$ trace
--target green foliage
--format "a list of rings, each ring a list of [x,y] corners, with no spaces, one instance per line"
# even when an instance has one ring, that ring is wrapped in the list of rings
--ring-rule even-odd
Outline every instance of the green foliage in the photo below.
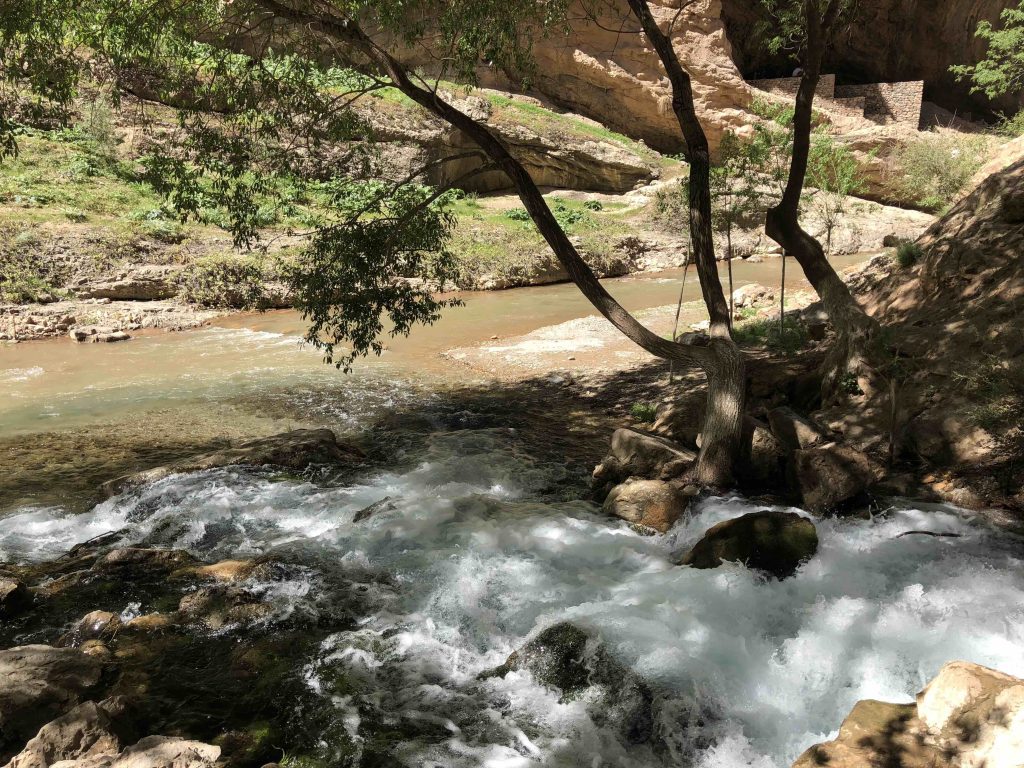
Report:
[[[583,207],[588,210],[597,212],[603,210],[603,205],[600,201],[596,200],[588,200],[583,203]]]
[[[712,222],[715,229],[725,234],[730,248],[732,232],[744,218],[757,210],[759,197],[758,190],[758,171],[750,145],[743,142],[732,132],[725,132],[719,146],[717,162],[711,169],[710,182],[712,201]]]
[[[833,234],[846,210],[847,198],[862,190],[864,185],[858,162],[849,148],[836,142],[828,133],[817,131],[813,134],[808,158],[807,183],[817,190],[812,199],[812,206],[822,220],[826,233],[825,252],[828,256],[831,252]]]
[[[819,15],[823,14],[829,2],[825,0],[757,0],[763,17],[755,24],[754,33],[770,54],[774,56],[784,53],[800,53],[806,43],[807,33],[805,10],[807,2],[816,4]],[[839,4],[836,23],[827,33],[832,34],[837,27],[849,22],[853,17],[857,8],[856,0],[830,0]]]
[[[1000,15],[1000,25],[997,29],[987,20],[980,21],[976,30],[976,36],[986,41],[988,45],[986,57],[974,65],[958,65],[951,67],[951,71],[961,80],[970,79],[973,93],[983,93],[992,99],[1024,90],[1024,0],[1016,6],[1004,9]]]
[[[1011,117],[1002,116],[996,127],[996,131],[998,134],[1012,139],[1020,136],[1024,136],[1024,108]]]
[[[733,337],[737,344],[744,346],[760,346],[785,354],[792,354],[807,346],[809,339],[806,327],[792,316],[786,316],[780,336],[780,324],[778,318],[757,318],[734,324]]]
[[[682,234],[689,234],[689,185],[687,179],[679,179],[676,183],[662,186],[656,191],[654,201],[654,220],[661,226],[670,231]]]
[[[524,208],[518,207],[510,209],[505,212],[505,217],[511,220],[521,222],[526,222],[531,220],[529,213]]]
[[[41,257],[37,256],[29,250],[13,250],[0,252],[0,301],[18,304],[25,303],[51,301],[61,296],[63,292],[55,286],[56,276]],[[17,237],[14,244],[23,246],[31,244],[24,241],[19,242]]]
[[[988,140],[985,136],[957,134],[927,134],[903,145],[895,156],[901,186],[905,194],[923,208],[934,211],[941,211],[961,192],[983,163],[988,150]]]
[[[895,256],[897,264],[902,268],[906,269],[916,264],[923,257],[923,251],[920,245],[914,242],[908,241],[902,241],[896,246]]]
[[[228,254],[221,254],[203,257],[191,263],[184,271],[180,279],[180,296],[186,301],[200,306],[216,308],[253,309],[259,307],[263,297],[264,271],[259,259],[251,255],[243,256]]]
[[[656,418],[656,405],[644,402],[634,402],[630,409],[630,414],[634,420],[644,423],[653,423]]]

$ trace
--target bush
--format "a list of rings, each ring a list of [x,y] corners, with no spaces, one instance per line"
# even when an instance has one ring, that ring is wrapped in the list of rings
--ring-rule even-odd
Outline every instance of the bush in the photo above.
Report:
[[[788,315],[784,321],[784,326],[780,336],[780,324],[778,318],[758,318],[734,325],[732,335],[737,344],[748,346],[762,346],[777,352],[792,354],[806,346],[809,338],[805,325]]]
[[[139,228],[143,234],[158,241],[169,244],[174,244],[181,243],[185,238],[185,232],[181,224],[175,221],[153,220],[142,222]]]
[[[1024,136],[1024,108],[1011,117],[1002,116],[996,127],[997,134],[1012,139],[1020,136]]]
[[[259,308],[263,299],[264,273],[261,263],[256,257],[221,254],[204,257],[197,260],[183,271],[180,294],[188,302],[206,307],[245,309]]]
[[[45,262],[35,257],[16,253],[2,253],[0,257],[0,301],[19,304],[51,301],[59,297],[64,293],[55,286],[56,275],[48,272]]]
[[[989,139],[983,136],[969,135],[941,135],[935,134],[908,143],[897,153],[896,160],[901,177],[900,184],[904,193],[922,207],[934,211],[943,210],[961,192],[983,163],[987,154]]]
[[[523,208],[513,208],[505,211],[505,217],[511,220],[523,222],[530,221],[530,214]]]
[[[656,405],[649,403],[636,402],[631,406],[630,413],[633,418],[638,421],[644,423],[654,423],[656,416]]]
[[[910,267],[917,263],[923,255],[923,251],[920,245],[914,242],[908,241],[904,241],[899,243],[896,249],[896,259],[897,263],[900,267],[905,269]]]
[[[654,201],[654,220],[664,228],[673,232],[684,233],[689,232],[689,195],[688,184],[687,180],[680,180],[677,184],[668,185],[657,190]]]
[[[583,203],[584,208],[588,210],[595,211],[599,211],[603,210],[603,205],[600,201],[596,200],[588,200]]]

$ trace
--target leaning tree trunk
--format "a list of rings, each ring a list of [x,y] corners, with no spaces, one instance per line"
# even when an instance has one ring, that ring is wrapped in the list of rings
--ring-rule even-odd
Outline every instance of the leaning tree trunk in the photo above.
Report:
[[[829,262],[819,241],[802,228],[799,221],[799,205],[808,166],[814,97],[819,80],[826,39],[838,16],[842,0],[830,0],[824,12],[819,12],[818,2],[804,2],[807,39],[801,79],[795,102],[793,152],[787,185],[780,203],[767,212],[765,232],[789,254],[794,256],[821,300],[838,337],[824,364],[822,392],[826,399],[836,392],[840,377],[847,373],[872,375],[873,346],[878,338],[878,323],[859,306],[846,285]]]
[[[305,25],[308,29],[355,49],[398,89],[415,102],[471,139],[511,181],[529,215],[572,281],[603,316],[630,339],[655,356],[701,367],[708,377],[709,389],[700,452],[687,477],[692,483],[723,489],[733,484],[734,467],[739,456],[745,388],[744,359],[729,333],[726,303],[718,276],[710,234],[710,159],[706,139],[691,159],[698,183],[690,185],[690,214],[694,259],[710,318],[710,341],[707,346],[683,345],[663,338],[643,326],[606,291],[558,223],[531,176],[489,127],[471,118],[436,94],[414,83],[401,63],[364,33],[354,21],[319,11],[312,12],[292,7],[277,0],[257,0],[263,7],[281,18]],[[673,105],[685,109],[687,104],[677,95]],[[694,116],[689,128],[700,127]],[[689,110],[692,115],[692,95],[688,96]]]

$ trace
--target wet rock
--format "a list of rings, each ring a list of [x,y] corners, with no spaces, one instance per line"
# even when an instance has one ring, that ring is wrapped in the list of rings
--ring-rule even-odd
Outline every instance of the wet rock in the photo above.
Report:
[[[370,518],[378,514],[393,511],[397,509],[396,505],[389,496],[388,496],[358,511],[353,518],[353,522],[361,522]]]
[[[174,577],[185,578],[193,577],[203,579],[211,579],[218,582],[227,583],[242,581],[250,577],[259,566],[254,560],[224,560],[216,563],[189,567],[175,573]]]
[[[111,612],[97,610],[87,614],[77,623],[73,629],[59,640],[58,645],[68,647],[77,647],[89,640],[94,640],[114,634],[121,624],[119,617]]]
[[[70,761],[61,761],[53,764],[50,768],[213,768],[220,755],[220,748],[216,746],[174,737],[156,736],[148,736],[116,755],[93,756]]]
[[[116,732],[110,713],[103,704],[89,701],[78,705],[65,714],[43,726],[34,738],[28,742],[24,749],[9,762],[5,768],[45,768],[57,762],[107,755],[116,755],[122,748],[121,740]]]
[[[781,579],[793,575],[799,566],[816,554],[818,539],[814,523],[795,513],[763,510],[719,523],[709,529],[691,550],[681,559],[681,564],[702,569],[716,568],[726,561],[743,563],[750,568],[762,571]]]
[[[359,463],[365,458],[364,454],[353,446],[339,443],[334,433],[328,429],[301,429],[243,443],[234,447],[190,458],[171,464],[120,477],[103,484],[102,489],[107,496],[113,496],[136,487],[179,473],[192,472],[233,465],[263,466],[268,465],[299,471],[315,464]]]
[[[27,645],[0,651],[0,756],[26,741],[45,723],[78,703],[83,695],[99,683],[102,665],[95,659],[71,648],[56,648],[44,645]]]
[[[827,429],[808,418],[787,407],[778,407],[768,412],[768,419],[772,432],[779,441],[790,450],[806,449],[827,442],[832,439]]]
[[[245,624],[267,617],[272,611],[271,606],[265,603],[257,596],[247,590],[232,586],[218,585],[198,589],[184,596],[179,603],[178,612],[188,623],[199,623],[211,630],[217,630],[232,624]]]
[[[642,743],[650,740],[654,732],[653,695],[649,687],[632,671],[611,657],[598,638],[585,630],[569,622],[562,622],[547,628],[510,655],[503,665],[482,675],[484,679],[497,676],[502,677],[513,671],[529,671],[540,684],[560,691],[563,701],[586,700],[588,713],[599,727],[615,728],[628,743]]]
[[[195,563],[196,559],[187,552],[183,550],[135,547],[125,547],[112,550],[98,560],[93,566],[93,570],[100,571],[138,570],[153,571],[169,571],[181,568]]]
[[[944,753],[956,755],[957,765],[991,768],[1019,768],[1024,762],[1024,680],[969,662],[955,661],[947,664],[917,697],[917,715],[927,732],[927,740]]]
[[[0,619],[11,618],[25,610],[31,605],[32,597],[24,583],[14,578],[0,577]]]
[[[669,530],[686,511],[694,494],[674,483],[658,480],[635,480],[614,486],[603,505],[603,512],[621,518],[629,522],[647,527],[663,533]]]
[[[864,494],[874,481],[876,476],[875,471],[867,455],[849,446],[832,443],[827,443],[804,450],[796,450],[793,455],[793,470],[795,481],[805,508],[815,512],[832,511]]]
[[[176,625],[175,617],[164,613],[154,612],[133,618],[122,625],[124,629],[137,632],[158,632],[168,630]]]
[[[116,331],[114,332],[97,334],[92,337],[92,341],[97,342],[111,343],[116,342],[129,340],[131,337],[128,333],[121,331]]]
[[[695,461],[695,453],[662,437],[631,428],[619,428],[613,433],[609,455],[594,469],[593,478],[600,483],[620,483],[630,477],[667,480],[680,476]]]

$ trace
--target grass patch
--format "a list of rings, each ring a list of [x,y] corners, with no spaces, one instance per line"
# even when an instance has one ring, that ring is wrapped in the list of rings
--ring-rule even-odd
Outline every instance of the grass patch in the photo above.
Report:
[[[653,423],[656,418],[656,407],[653,403],[639,402],[634,402],[630,409],[630,414],[634,420],[643,423]]]
[[[805,326],[793,317],[786,316],[780,333],[780,324],[778,318],[759,318],[743,321],[733,327],[733,338],[740,346],[757,346],[785,354],[793,354],[807,346],[809,337]]]
[[[909,241],[903,241],[898,244],[896,248],[895,255],[896,261],[899,267],[906,269],[911,267],[923,258],[923,249],[917,243]]]
[[[900,187],[905,194],[923,208],[936,212],[944,211],[966,186],[988,156],[991,138],[983,135],[949,134],[927,134],[902,146],[895,157]]]

